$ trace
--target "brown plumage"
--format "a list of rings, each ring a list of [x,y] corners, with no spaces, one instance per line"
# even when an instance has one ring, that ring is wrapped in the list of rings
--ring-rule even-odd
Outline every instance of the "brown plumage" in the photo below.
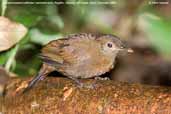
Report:
[[[28,88],[32,87],[35,83],[46,76],[51,72],[55,70],[61,73],[69,78],[74,80],[78,83],[81,83],[76,79],[81,78],[89,78],[101,75],[107,72],[114,67],[115,57],[116,59],[117,53],[121,50],[126,50],[125,46],[124,45],[119,38],[116,37],[116,36],[104,34],[99,35],[93,34],[88,34],[85,33],[81,34],[69,35],[68,37],[61,39],[52,41],[47,44],[42,50],[42,52],[40,56],[43,60],[43,64],[41,69],[39,72],[38,76],[33,79],[30,83],[28,87]]]

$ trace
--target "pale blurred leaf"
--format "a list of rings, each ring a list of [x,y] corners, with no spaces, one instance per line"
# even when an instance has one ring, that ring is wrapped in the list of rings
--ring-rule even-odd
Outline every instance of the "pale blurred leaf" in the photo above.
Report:
[[[17,43],[24,37],[27,32],[27,28],[26,28],[21,24],[13,22],[7,18],[3,17],[0,17],[0,51],[4,51],[7,50],[13,46]]]

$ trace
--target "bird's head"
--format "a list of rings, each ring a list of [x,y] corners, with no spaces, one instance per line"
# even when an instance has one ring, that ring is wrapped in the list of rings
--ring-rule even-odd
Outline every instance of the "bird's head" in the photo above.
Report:
[[[98,37],[97,40],[100,44],[101,46],[102,52],[104,52],[106,54],[113,56],[113,55],[117,55],[117,53],[123,51],[121,52],[125,51],[124,52],[132,53],[133,51],[133,50],[127,47],[123,41],[122,41],[117,37],[113,35],[102,35]]]

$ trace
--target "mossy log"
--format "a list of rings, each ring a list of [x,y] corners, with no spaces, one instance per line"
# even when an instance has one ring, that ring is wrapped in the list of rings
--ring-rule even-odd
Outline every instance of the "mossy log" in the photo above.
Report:
[[[25,87],[30,80],[31,79],[12,79],[7,86],[5,97],[1,98],[0,105],[1,107],[0,112],[3,114],[162,114],[171,114],[171,88],[169,87],[150,86],[146,85],[135,84],[131,84],[106,80],[108,81],[96,80],[91,79],[81,80],[81,81],[87,84],[91,84],[91,83],[95,84],[95,88],[80,88],[75,85],[72,81],[66,78],[60,77],[48,77],[35,85],[32,89],[28,91],[23,94],[22,92]]]

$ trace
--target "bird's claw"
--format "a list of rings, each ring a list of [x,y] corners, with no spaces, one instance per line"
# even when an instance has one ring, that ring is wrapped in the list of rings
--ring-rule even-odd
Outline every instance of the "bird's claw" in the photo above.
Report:
[[[110,80],[110,78],[108,77],[96,77],[93,79],[98,80]]]

